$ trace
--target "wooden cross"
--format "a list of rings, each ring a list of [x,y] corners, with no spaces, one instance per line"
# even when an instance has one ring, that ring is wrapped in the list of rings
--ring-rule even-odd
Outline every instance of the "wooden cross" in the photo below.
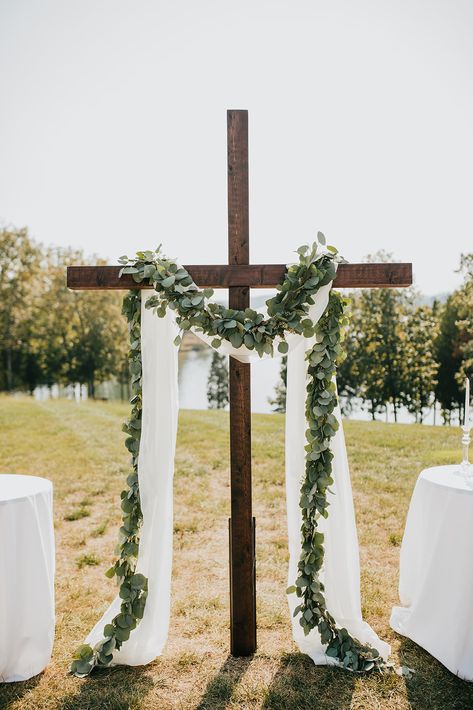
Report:
[[[252,511],[250,366],[230,357],[230,448],[231,470],[231,517],[229,521],[230,556],[230,603],[231,653],[235,656],[248,656],[256,650],[255,522]],[[281,264],[249,265],[248,113],[244,110],[228,110],[227,115],[228,197],[228,265],[189,265],[185,267],[199,287],[229,288],[229,308],[244,309],[250,306],[250,288],[276,287],[284,278],[286,266]],[[408,263],[339,264],[334,286],[341,288],[380,288],[409,286],[412,282],[412,265]],[[118,276],[120,266],[72,266],[67,268],[67,286],[72,289],[141,289],[149,287],[144,283],[135,283],[130,275]]]

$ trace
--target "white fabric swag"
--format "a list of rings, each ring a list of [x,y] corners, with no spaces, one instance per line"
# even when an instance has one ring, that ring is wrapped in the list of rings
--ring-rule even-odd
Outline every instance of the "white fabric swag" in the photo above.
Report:
[[[162,653],[167,638],[169,625],[172,557],[173,511],[173,481],[178,412],[178,348],[172,343],[178,331],[173,310],[168,309],[163,319],[145,307],[146,299],[155,292],[142,291],[141,326],[143,411],[138,470],[143,519],[137,569],[148,578],[149,591],[143,619],[114,657],[113,664],[142,665],[150,662]],[[351,486],[343,430],[341,426],[332,440],[334,483],[331,487],[329,514],[327,519],[320,518],[320,529],[325,535],[325,558],[321,578],[325,585],[327,607],[338,623],[361,641],[375,647],[385,659],[391,650],[362,619],[360,600],[359,553]],[[289,550],[290,554],[288,584],[292,585],[297,577],[297,566],[301,549],[301,511],[299,506],[300,486],[305,470],[305,409],[307,366],[305,354],[315,341],[296,334],[288,334],[286,339],[289,345],[287,383],[286,426],[286,485]],[[310,656],[316,664],[338,664],[337,660],[325,655],[318,631],[314,630],[305,636],[297,618],[292,620],[293,637],[300,650]],[[117,596],[85,641],[93,646],[102,639],[104,626],[119,612],[121,599]],[[312,321],[317,322],[327,307],[331,283],[318,291],[309,312]],[[259,358],[258,354],[244,347],[234,348],[224,340],[218,350],[245,363]],[[296,595],[288,595],[291,614],[298,602]],[[194,333],[209,345],[212,339],[199,332]],[[275,356],[280,356],[275,340]],[[340,410],[336,415],[341,425]]]

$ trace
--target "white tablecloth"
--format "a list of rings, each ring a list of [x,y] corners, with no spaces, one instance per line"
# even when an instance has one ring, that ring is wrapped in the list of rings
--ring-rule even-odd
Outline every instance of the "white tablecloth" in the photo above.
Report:
[[[416,642],[455,674],[466,680],[473,681],[473,481],[468,481],[454,473],[458,466],[442,466],[423,470],[418,478],[410,505],[401,551],[400,568],[400,599],[403,607],[393,607],[390,624],[394,630]]]
[[[52,484],[48,480],[33,476],[0,474],[0,683],[25,680],[41,672],[50,660],[54,636],[55,615],[54,608],[54,574],[55,568],[52,505]]]

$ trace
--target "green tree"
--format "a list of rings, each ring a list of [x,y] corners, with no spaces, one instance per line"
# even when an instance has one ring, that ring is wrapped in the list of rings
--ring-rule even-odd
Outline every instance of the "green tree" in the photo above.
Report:
[[[89,395],[94,397],[96,384],[113,376],[117,376],[122,366],[126,341],[126,331],[124,322],[121,315],[121,299],[119,295],[110,291],[101,293],[95,292],[76,294],[76,310],[73,326],[73,336],[71,352],[71,360],[68,372],[70,382],[82,382],[87,384]]]
[[[438,320],[435,313],[435,309],[426,305],[416,306],[412,303],[406,314],[405,331],[406,335],[405,344],[405,357],[403,371],[403,391],[405,403],[409,412],[415,415],[416,422],[423,423],[424,409],[432,404],[437,381],[437,375],[439,367],[436,359],[435,344],[438,331]]]
[[[435,343],[435,355],[438,367],[437,383],[435,389],[435,395],[442,408],[443,417],[445,422],[450,422],[452,411],[457,408],[461,410],[462,394],[456,375],[461,369],[464,355],[460,337],[459,318],[459,306],[457,294],[452,294],[440,310],[439,330]]]
[[[351,329],[348,335],[348,362],[342,365],[349,374],[345,376],[346,381],[363,400],[369,404],[369,410],[373,419],[377,413],[387,408],[387,404],[392,404],[396,422],[399,407],[405,404],[404,381],[404,369],[406,361],[406,336],[405,331],[406,307],[413,296],[404,290],[388,288],[363,290],[357,294],[354,300]],[[366,262],[393,262],[392,255],[380,250],[375,254],[366,256]],[[358,379],[358,387],[354,384]]]
[[[365,401],[368,401],[372,417],[389,403],[393,405],[395,422],[398,409],[404,402],[403,391],[403,369],[405,357],[405,334],[402,324],[404,301],[404,296],[401,291],[394,289],[370,289],[360,293],[360,319],[358,334],[359,342],[358,362],[361,384],[361,395]]]
[[[87,259],[81,250],[69,248],[56,248],[48,251],[47,266],[44,271],[43,289],[37,302],[37,321],[34,340],[46,384],[58,381],[68,384],[78,382],[87,384],[89,396],[94,397],[96,384],[111,377],[121,378],[126,357],[126,323],[121,313],[122,297],[119,293],[111,291],[72,291],[67,288],[65,280],[66,267],[70,265],[92,263],[100,265],[105,263],[96,257]]]
[[[436,344],[436,355],[439,365],[438,380],[436,388],[436,396],[442,407],[443,416],[445,421],[450,422],[452,411],[457,410],[461,418],[464,404],[464,385],[465,377],[473,377],[473,254],[461,255],[460,267],[459,271],[464,275],[464,284],[450,296],[440,310],[440,326]]]
[[[72,355],[73,325],[76,316],[74,294],[67,289],[65,281],[65,267],[71,263],[79,263],[82,258],[81,252],[66,248],[51,248],[46,250],[37,290],[31,296],[33,319],[30,335],[30,344],[40,368],[40,383],[48,385],[55,383],[70,384],[69,372]]]
[[[268,400],[272,407],[274,412],[285,413],[286,409],[286,399],[287,377],[287,356],[283,356],[281,359],[280,372],[280,379],[275,387],[274,394],[274,398]]]
[[[464,284],[454,295],[455,304],[457,309],[457,322],[459,345],[459,349],[462,356],[462,361],[456,376],[456,382],[461,392],[461,401],[463,404],[465,377],[473,378],[473,254],[469,254],[461,256],[460,270],[464,275]]]
[[[45,249],[30,239],[27,230],[3,229],[0,234],[0,389],[26,388],[32,391],[37,384],[70,383],[78,382],[87,383],[90,395],[94,397],[95,383],[114,376],[122,380],[126,358],[126,323],[121,314],[122,296],[116,292],[73,292],[66,288],[65,267],[72,264],[101,263],[96,257],[87,261],[82,251],[69,248]]]
[[[361,333],[363,326],[363,322],[361,310],[360,295],[354,292],[350,294],[350,303],[348,311],[350,322],[346,330],[342,344],[346,356],[338,366],[337,371],[337,384],[338,392],[341,398],[340,405],[343,413],[347,414],[353,410],[353,399],[361,397],[362,383],[360,368],[361,360],[360,356],[361,338]]]
[[[226,407],[229,401],[228,374],[228,369],[226,357],[213,350],[211,364],[209,373],[207,389],[207,396],[209,408],[214,409],[222,409]]]
[[[29,389],[33,389],[40,375],[38,366],[30,347],[30,339],[29,334],[32,321],[31,300],[37,286],[38,275],[41,267],[42,253],[41,247],[30,238],[27,229],[4,228],[0,230],[0,389],[9,391],[27,385]]]

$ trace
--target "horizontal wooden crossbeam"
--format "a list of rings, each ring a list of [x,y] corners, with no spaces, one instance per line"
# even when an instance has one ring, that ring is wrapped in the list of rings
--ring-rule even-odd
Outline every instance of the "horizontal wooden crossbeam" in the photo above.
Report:
[[[243,286],[254,288],[273,288],[282,282],[286,271],[286,265],[280,264],[268,265],[189,265],[184,267],[192,277],[197,285],[203,288],[223,288]],[[412,284],[412,263],[351,263],[339,265],[334,285],[339,288],[373,288],[404,287]],[[125,274],[119,279],[120,266],[68,266],[67,271],[67,287],[76,290],[122,289],[139,289],[148,288],[147,284],[134,282],[131,275]]]

